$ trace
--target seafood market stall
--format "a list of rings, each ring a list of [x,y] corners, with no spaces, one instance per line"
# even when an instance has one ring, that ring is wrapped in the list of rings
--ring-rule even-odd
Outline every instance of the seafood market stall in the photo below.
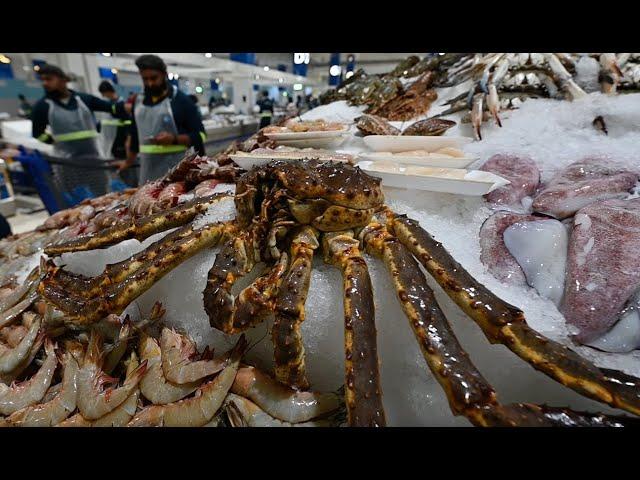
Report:
[[[295,119],[265,129],[209,158],[190,153],[163,178],[140,187],[91,200],[51,217],[35,232],[1,242],[0,337],[0,373],[5,384],[39,375],[47,386],[28,397],[9,386],[0,392],[0,422],[6,425],[141,426],[621,426],[637,425],[640,406],[640,318],[638,314],[640,221],[639,185],[640,97],[614,71],[626,72],[636,56],[572,56],[565,54],[448,55],[408,59],[386,75],[356,74],[323,97],[324,104]],[[107,398],[101,380],[111,384]]]

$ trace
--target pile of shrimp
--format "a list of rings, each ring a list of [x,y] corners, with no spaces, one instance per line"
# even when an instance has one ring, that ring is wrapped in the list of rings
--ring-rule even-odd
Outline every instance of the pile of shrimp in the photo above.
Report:
[[[163,325],[161,319],[165,311],[158,302],[143,320],[135,323],[127,317],[109,316],[84,328],[67,324],[64,317],[45,304],[27,297],[31,289],[28,282],[37,283],[37,275],[32,274],[24,286],[0,293],[0,427],[52,426],[91,427],[154,426],[187,427],[304,427],[344,425],[345,413],[342,392],[305,392],[293,390],[252,366],[242,362],[242,356],[249,348],[243,335],[231,350],[217,357],[207,346],[200,354],[191,338]]]

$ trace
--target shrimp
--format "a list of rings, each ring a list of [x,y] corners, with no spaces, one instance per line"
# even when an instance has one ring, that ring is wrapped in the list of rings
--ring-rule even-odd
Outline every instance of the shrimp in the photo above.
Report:
[[[111,374],[118,364],[126,351],[131,329],[131,325],[126,319],[125,322],[122,326],[118,335],[118,337],[111,350],[106,356],[103,369],[107,374]]]
[[[136,412],[137,408],[140,391],[139,388],[135,388],[132,394],[123,402],[111,412],[91,423],[91,427],[120,427],[125,426],[129,422]],[[134,373],[138,367],[139,363],[135,352],[132,352],[127,367],[126,378],[129,379]]]
[[[195,345],[188,337],[181,335],[171,329],[163,328],[161,336],[160,345],[162,353],[162,366],[165,378],[171,382],[178,384],[183,384],[193,382],[214,374],[222,370],[227,363],[227,359],[214,359],[206,361],[190,361],[196,352]]]
[[[55,352],[55,346],[52,341],[47,339],[45,343],[45,349],[47,356],[43,364],[36,374],[29,380],[10,387],[0,384],[0,414],[9,415],[21,409],[37,403],[42,400],[51,383],[57,364],[57,360]]]
[[[55,427],[91,427],[91,421],[87,420],[79,413],[78,413],[59,423]]]
[[[0,340],[4,341],[10,348],[15,348],[20,342],[28,332],[28,328],[23,325],[14,325],[12,326],[7,326],[0,330]]]
[[[90,340],[78,378],[78,392],[77,405],[82,416],[88,420],[95,420],[112,411],[128,398],[137,386],[146,369],[146,362],[142,363],[125,381],[121,387],[108,389],[102,392],[102,386],[106,383],[110,383],[114,380],[102,371],[103,353],[99,350],[103,340],[100,334],[92,332]]]
[[[72,354],[66,352],[63,358],[64,371],[62,383],[60,389],[54,398],[45,403],[28,407],[18,411],[11,415],[8,420],[12,425],[23,427],[52,426],[64,421],[76,408],[78,364]]]
[[[0,328],[8,325],[18,318],[18,316],[32,304],[36,300],[38,296],[37,287],[33,287],[24,299],[5,311],[0,314]]]
[[[230,390],[233,393],[250,399],[271,416],[286,422],[295,423],[305,422],[309,420],[337,410],[343,404],[340,396],[334,393],[320,393],[296,391],[287,387],[251,366],[241,367]]]
[[[227,398],[227,405],[225,410],[232,427],[329,427],[334,426],[338,423],[329,419],[311,420],[313,421],[298,423],[290,423],[279,420],[272,417],[251,401],[243,397],[230,393]]]
[[[140,383],[140,389],[143,396],[153,404],[160,405],[172,403],[182,399],[197,390],[201,382],[196,382],[179,385],[168,382],[164,376],[161,363],[161,350],[156,340],[151,337],[144,335],[140,341],[139,352],[141,359],[147,361],[147,370]]]
[[[246,349],[247,343],[243,334],[231,352],[229,363],[219,375],[198,389],[195,397],[166,405],[156,405],[145,408],[135,416],[128,426],[166,426],[170,427],[187,426],[191,427],[202,426],[210,422],[223,403],[237,373],[241,357]]]
[[[16,347],[12,349],[2,346],[0,346],[0,377],[13,373],[27,359],[32,352],[32,348],[40,342],[37,342],[41,323],[40,318],[37,318],[31,325],[28,332]]]
[[[28,292],[32,289],[39,277],[39,268],[35,267],[29,274],[23,285],[13,290],[0,301],[0,313],[3,313],[18,304]]]

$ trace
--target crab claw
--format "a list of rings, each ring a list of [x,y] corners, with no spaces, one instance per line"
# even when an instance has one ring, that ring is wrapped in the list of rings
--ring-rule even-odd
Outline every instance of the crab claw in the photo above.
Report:
[[[489,84],[489,94],[487,100],[487,104],[489,111],[494,118],[498,126],[502,127],[500,119],[498,115],[500,109],[500,105],[497,90],[494,84]]]
[[[471,119],[474,131],[475,138],[480,141],[482,140],[481,131],[481,127],[483,115],[483,95],[481,94],[474,99],[471,115]]]

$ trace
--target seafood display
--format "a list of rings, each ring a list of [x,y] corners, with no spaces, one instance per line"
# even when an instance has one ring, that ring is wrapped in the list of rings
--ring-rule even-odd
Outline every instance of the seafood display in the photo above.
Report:
[[[436,136],[441,135],[447,130],[456,125],[456,122],[449,120],[437,118],[433,118],[420,121],[413,123],[402,131],[392,125],[385,119],[376,115],[370,114],[365,114],[356,119],[356,127],[365,135],[405,135],[428,136]]]
[[[163,177],[138,187],[92,199],[50,216],[37,230],[0,240],[0,427],[383,427],[388,425],[559,426],[640,426],[640,225],[640,174],[636,159],[637,132],[628,126],[636,119],[620,96],[584,93],[574,78],[589,91],[596,91],[596,72],[603,93],[628,92],[624,101],[640,103],[634,95],[636,54],[591,54],[589,82],[575,68],[577,53],[461,54],[410,56],[386,74],[366,74],[362,69],[322,96],[323,102],[344,102],[267,127],[209,158],[191,151]],[[342,134],[341,150],[285,146],[277,140]],[[499,126],[482,140],[482,122],[492,119]],[[471,121],[476,142],[459,126]],[[502,111],[512,111],[502,126]]]
[[[250,403],[232,398],[232,424],[266,423],[265,414],[287,423],[310,422],[326,409],[302,416],[281,415],[265,398],[268,392],[284,401],[294,395],[311,395],[305,349],[300,327],[304,320],[313,258],[316,252],[342,274],[344,291],[345,409],[349,426],[381,426],[386,424],[380,381],[375,320],[374,294],[364,253],[379,257],[387,267],[400,304],[420,345],[427,364],[443,388],[454,414],[466,416],[475,425],[540,425],[593,424],[622,425],[635,421],[630,418],[597,415],[525,404],[500,404],[493,389],[471,362],[454,335],[419,265],[423,267],[493,342],[501,342],[534,367],[577,392],[636,414],[639,408],[636,398],[617,372],[602,371],[576,353],[528,328],[521,311],[497,297],[475,280],[418,223],[385,207],[379,180],[346,163],[305,160],[293,163],[273,162],[245,173],[238,180],[235,193],[236,219],[204,224],[193,219],[206,209],[213,208],[228,195],[220,194],[193,200],[128,224],[123,224],[45,248],[48,255],[107,247],[127,238],[143,239],[158,232],[175,229],[146,249],[119,264],[109,265],[97,278],[70,273],[50,260],[43,263],[38,292],[58,313],[58,324],[71,331],[91,329],[105,318],[121,314],[125,307],[171,270],[206,247],[223,246],[209,272],[202,300],[212,328],[231,335],[242,334],[273,316],[271,336],[274,347],[273,380],[240,365],[241,341],[229,354],[217,359],[195,353],[194,344],[166,328],[157,340],[144,339],[139,355],[146,362],[130,372],[109,398],[124,402],[125,391],[131,395],[144,377],[140,370],[154,371],[149,384],[165,390],[157,396],[173,400],[183,392],[192,392],[202,376],[216,375],[212,381],[201,383],[199,395],[160,406],[148,406],[135,413],[129,423],[140,425],[206,425],[224,403],[224,389],[248,399]],[[95,378],[105,367],[95,357],[101,343],[94,333],[83,359],[87,378]],[[107,412],[112,405],[95,389],[86,395],[94,400],[79,413],[87,422]],[[257,270],[258,276],[235,296],[231,291],[237,280]],[[252,385],[261,381],[274,386],[256,390]],[[201,413],[180,415],[181,409],[192,408]],[[336,410],[337,399],[328,403]],[[329,401],[317,399],[319,407]],[[294,404],[310,404],[296,399]]]
[[[500,210],[489,216],[480,229],[481,260],[495,277],[512,285],[527,284],[537,290],[538,294],[556,304],[569,324],[576,327],[575,340],[605,351],[616,352],[632,351],[640,345],[636,332],[640,326],[636,310],[636,297],[640,283],[637,278],[640,271],[634,256],[640,238],[638,234],[638,200],[630,196],[640,177],[626,166],[604,158],[590,157],[572,163],[539,186],[540,172],[532,159],[495,154],[481,168],[511,177],[512,183],[486,196],[496,208],[514,206],[525,209],[525,213]]]
[[[629,93],[638,92],[640,88],[640,53],[603,53],[597,56],[600,65],[600,69],[598,79],[602,92],[607,94],[622,93]]]
[[[27,427],[48,426],[71,427],[202,426],[285,426],[339,426],[344,420],[344,403],[337,393],[297,392],[277,383],[271,377],[240,361],[248,346],[242,335],[231,350],[218,358],[213,358],[208,351],[198,352],[189,337],[162,326],[163,308],[157,303],[146,319],[133,324],[128,317],[109,316],[83,329],[60,329],[57,316],[48,314],[43,317],[25,312],[20,322],[2,329],[22,329],[11,349],[3,345],[0,350],[3,372],[0,388],[0,427]],[[21,382],[8,384],[8,378],[25,377]]]
[[[459,76],[459,80],[473,79],[471,90],[446,102],[450,107],[438,116],[448,115],[460,111],[469,111],[462,121],[472,123],[476,140],[482,140],[481,124],[492,117],[498,126],[501,126],[500,111],[516,109],[528,98],[551,98],[572,100],[583,97],[586,93],[574,82],[572,74],[575,70],[574,62],[569,55],[556,53],[497,53],[481,56],[467,66],[467,74]]]
[[[280,133],[292,133],[315,132],[334,131],[345,130],[345,125],[338,122],[329,122],[322,120],[301,121],[296,119],[291,119],[285,122],[284,126],[272,126],[266,127],[261,131],[265,135]]]

